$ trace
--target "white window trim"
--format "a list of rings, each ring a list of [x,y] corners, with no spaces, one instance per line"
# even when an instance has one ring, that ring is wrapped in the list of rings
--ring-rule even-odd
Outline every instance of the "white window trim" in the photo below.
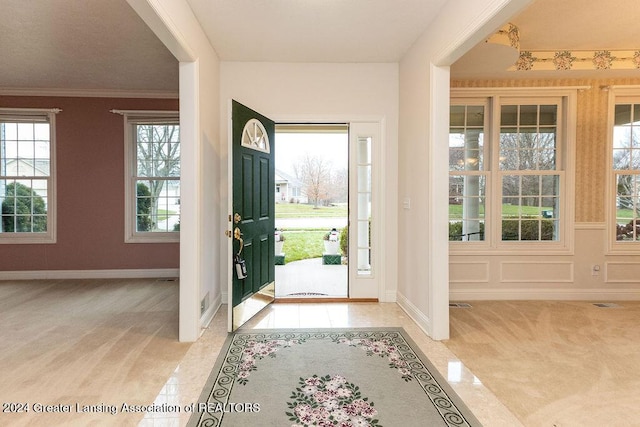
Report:
[[[136,231],[136,205],[135,201],[137,194],[135,189],[136,147],[132,129],[134,124],[143,119],[151,119],[156,120],[160,123],[172,120],[179,121],[179,113],[176,111],[149,111],[127,110],[111,110],[112,113],[121,114],[124,118],[124,135],[125,187],[124,191],[125,205],[125,230],[124,239],[125,243],[176,243],[180,241],[180,232],[140,232]]]
[[[350,121],[349,127],[349,255],[354,257],[353,262],[349,262],[349,298],[369,298],[382,295],[382,277],[384,277],[384,267],[380,260],[384,258],[384,248],[382,228],[384,221],[383,206],[381,202],[384,198],[382,169],[383,127],[383,122],[370,122]],[[371,138],[371,189],[371,225],[369,246],[371,249],[370,270],[363,272],[358,272],[358,249],[361,245],[358,241],[358,220],[359,216],[358,207],[358,142],[359,138]]]
[[[477,103],[479,97],[490,98],[489,104],[490,126],[487,132],[485,144],[485,165],[490,165],[487,176],[492,178],[487,184],[486,193],[487,202],[485,206],[485,241],[475,242],[464,242],[450,241],[450,255],[496,255],[500,256],[511,255],[569,255],[574,253],[575,204],[575,149],[577,114],[577,91],[590,88],[583,86],[566,87],[516,88],[451,88],[451,104],[464,104],[467,100]],[[563,181],[560,190],[560,208],[563,213],[560,223],[560,233],[558,241],[502,241],[499,228],[492,225],[501,220],[501,199],[497,195],[501,194],[500,188],[497,157],[493,155],[494,145],[499,129],[500,117],[498,113],[502,98],[537,102],[551,97],[561,98],[562,119],[558,123],[565,145],[561,151],[559,161],[565,166],[557,171]]]
[[[488,132],[484,132],[483,157],[483,169],[472,174],[481,176],[485,178],[484,228],[484,240],[454,241],[449,241],[451,249],[456,251],[460,250],[465,253],[469,251],[485,251],[490,250],[491,232],[493,228],[492,214],[493,210],[492,196],[493,186],[489,183],[492,179],[492,167],[491,163],[492,149],[490,140],[491,136]],[[491,129],[492,103],[488,96],[484,96],[479,98],[473,96],[467,97],[461,96],[453,98],[453,95],[450,104],[451,105],[480,106],[485,107],[484,130]],[[456,175],[464,175],[463,171],[450,171],[449,176]]]
[[[616,212],[615,199],[617,196],[617,192],[615,188],[615,178],[616,172],[613,168],[613,129],[615,125],[615,109],[616,103],[630,102],[631,103],[640,103],[640,86],[610,86],[600,88],[608,91],[607,146],[606,166],[607,170],[605,181],[605,202],[607,206],[605,210],[605,217],[608,246],[607,249],[607,254],[618,255],[638,255],[640,252],[640,242],[621,242],[616,239]]]
[[[63,110],[57,108],[43,109],[19,108],[0,108],[0,114],[8,116],[14,115],[18,118],[26,119],[30,116],[37,117],[46,117],[49,124],[50,138],[49,144],[50,150],[50,172],[48,180],[47,223],[47,232],[43,233],[0,233],[0,244],[53,244],[57,243],[57,200],[56,183],[57,179],[56,166],[56,134],[55,115]]]

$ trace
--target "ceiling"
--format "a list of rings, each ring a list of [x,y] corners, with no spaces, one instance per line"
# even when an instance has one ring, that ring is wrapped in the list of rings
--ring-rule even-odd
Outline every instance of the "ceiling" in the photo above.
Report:
[[[178,91],[178,63],[172,55],[126,2],[122,0],[1,0],[0,25],[0,88],[38,88],[61,89]]]
[[[222,60],[231,61],[313,62],[397,62],[432,21],[446,0],[233,0],[187,0]]]
[[[178,62],[124,0],[1,0],[0,29],[0,88],[94,89],[109,90],[178,91]],[[222,61],[337,62],[397,62],[430,23],[446,0],[187,0],[219,55]],[[636,0],[617,0],[613,2],[598,0],[535,0],[530,7],[509,21],[519,28],[521,50],[553,50],[640,49],[637,25],[640,15]],[[452,66],[452,78],[479,78],[600,77],[616,75],[640,77],[640,70],[600,71],[504,71],[512,63],[514,53],[504,49],[487,50],[488,43],[481,43]]]

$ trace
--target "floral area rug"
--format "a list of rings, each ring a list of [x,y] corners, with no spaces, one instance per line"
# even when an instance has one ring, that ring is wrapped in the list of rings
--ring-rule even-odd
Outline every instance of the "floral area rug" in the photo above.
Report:
[[[239,331],[230,335],[221,352],[199,400],[194,406],[188,426],[293,426],[338,426],[342,427],[369,426],[381,427],[442,426],[481,426],[478,422],[404,331],[400,328],[372,328],[368,329],[278,330],[261,330]]]

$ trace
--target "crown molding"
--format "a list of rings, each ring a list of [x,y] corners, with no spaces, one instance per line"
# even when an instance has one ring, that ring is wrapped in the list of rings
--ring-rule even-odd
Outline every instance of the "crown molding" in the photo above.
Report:
[[[141,98],[164,99],[178,99],[180,94],[176,91],[130,90],[86,89],[72,89],[50,88],[4,88],[0,87],[0,96],[36,96],[59,97],[82,97],[105,98]]]
[[[549,70],[558,71],[581,70],[640,70],[640,50],[575,50],[539,51],[533,50],[521,51],[517,62],[508,71],[526,71]]]

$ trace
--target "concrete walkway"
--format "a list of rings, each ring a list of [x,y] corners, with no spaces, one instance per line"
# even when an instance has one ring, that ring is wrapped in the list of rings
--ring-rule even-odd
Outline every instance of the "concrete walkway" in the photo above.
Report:
[[[312,258],[288,263],[284,265],[276,265],[275,278],[275,296],[278,298],[295,297],[293,298],[306,297],[348,297],[348,265],[322,265],[322,258]]]

